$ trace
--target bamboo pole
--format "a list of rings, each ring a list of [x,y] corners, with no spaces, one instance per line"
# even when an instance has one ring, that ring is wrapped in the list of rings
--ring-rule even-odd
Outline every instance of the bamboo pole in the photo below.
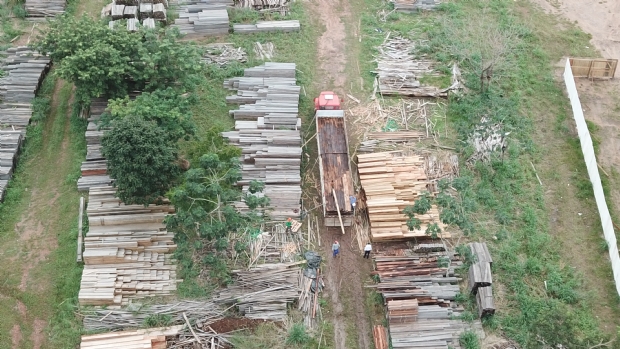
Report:
[[[342,219],[340,212],[338,203],[335,191],[335,189],[332,189],[332,193],[334,198],[337,210],[339,220],[343,235],[345,234],[345,231]]]

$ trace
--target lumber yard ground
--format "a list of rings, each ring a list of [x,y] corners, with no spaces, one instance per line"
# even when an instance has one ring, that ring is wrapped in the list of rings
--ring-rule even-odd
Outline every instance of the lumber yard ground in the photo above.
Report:
[[[464,193],[467,213],[476,231],[460,241],[487,241],[498,266],[495,270],[497,315],[484,323],[488,335],[483,347],[488,347],[503,337],[517,341],[524,348],[550,348],[554,342],[569,348],[617,347],[618,303],[594,201],[568,105],[556,65],[563,56],[618,58],[618,43],[609,38],[618,32],[617,1],[589,3],[573,0],[500,1],[494,0],[449,2],[441,11],[416,14],[391,13],[391,6],[378,0],[318,0],[298,2],[293,13],[302,21],[302,33],[272,35],[279,61],[298,63],[298,79],[310,98],[321,90],[332,89],[342,96],[350,94],[367,104],[372,90],[373,49],[384,40],[387,32],[397,32],[427,42],[428,54],[439,60],[457,60],[474,90],[477,77],[469,76],[476,64],[476,53],[494,57],[502,71],[491,81],[497,97],[490,105],[474,96],[448,102],[446,130],[440,144],[461,149],[462,162],[468,153],[464,146],[474,118],[504,110],[503,121],[513,127],[514,137],[501,164],[464,166],[461,175],[471,178]],[[75,186],[84,152],[84,126],[72,111],[72,86],[52,77],[47,79],[40,93],[48,107],[43,109],[46,117],[27,131],[29,140],[6,201],[0,208],[0,348],[74,348],[79,342],[81,327],[75,309],[81,271],[74,259],[78,196]],[[383,310],[375,294],[362,288],[370,279],[371,266],[354,246],[352,233],[338,237],[343,248],[340,259],[326,262],[326,348],[372,348],[371,325],[383,323]],[[618,160],[614,153],[618,135],[618,85],[614,82],[581,82],[587,118],[591,118],[602,166],[606,170],[612,216],[618,217],[620,206]],[[18,3],[8,3],[1,8],[2,43],[25,44],[30,36],[31,23],[8,16]],[[195,120],[204,131],[213,122],[230,127],[227,108],[212,100],[223,100],[225,90],[205,87],[202,107],[213,111],[214,120]],[[79,0],[69,5],[69,13],[97,15],[104,2]],[[264,36],[223,38],[248,48]],[[322,235],[326,256],[336,232]],[[306,100],[305,120],[311,120],[311,106]],[[222,76],[212,79],[212,86],[221,86]],[[539,184],[531,167],[535,167],[543,186]]]

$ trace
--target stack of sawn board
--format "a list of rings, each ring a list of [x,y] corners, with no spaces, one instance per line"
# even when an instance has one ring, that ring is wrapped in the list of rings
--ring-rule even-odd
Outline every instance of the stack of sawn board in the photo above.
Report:
[[[234,24],[233,29],[234,33],[246,34],[250,33],[271,32],[291,32],[300,30],[300,22],[297,20],[284,20],[282,21],[259,21],[255,24]]]
[[[87,146],[87,153],[85,161],[82,162],[81,171],[81,176],[77,183],[78,191],[87,191],[92,187],[109,186],[114,182],[107,173],[107,162],[101,152],[101,139],[105,130],[99,130],[97,126],[97,122],[107,107],[108,103],[107,99],[101,98],[96,98],[91,101],[90,111],[87,129],[85,135]]]
[[[148,28],[155,28],[155,20],[165,22],[167,18],[168,0],[115,0],[103,8],[101,12],[102,17],[112,17],[108,27],[112,28],[123,19],[127,19],[127,29],[130,31],[136,31],[138,28],[138,24],[142,23],[142,26]]]
[[[168,214],[173,213],[173,207],[167,204],[144,207],[143,205],[124,205],[115,195],[116,189],[112,187],[90,188],[87,212],[89,224],[89,230],[84,239],[85,249],[83,255],[84,267],[79,298],[80,305],[127,305],[130,300],[153,296],[162,296],[169,295],[176,290],[176,268],[172,255],[177,246],[173,243],[174,234],[165,230],[164,219]]]
[[[28,17],[53,17],[64,13],[66,5],[66,0],[25,0],[25,7]]]
[[[32,116],[32,102],[50,65],[50,59],[26,47],[9,48],[4,54],[8,56],[0,62],[0,69],[5,72],[6,76],[0,79],[0,202],[2,202],[6,193],[6,189],[11,178],[18,159],[19,152],[25,136],[25,129],[28,125]]]
[[[382,294],[387,305],[389,330],[393,349],[412,348],[459,348],[459,334],[472,329],[484,338],[484,333],[480,322],[476,321],[471,324],[455,319],[463,309],[455,304],[453,300],[459,292],[458,279],[453,272],[462,263],[458,261],[451,261],[448,267],[440,266],[439,260],[446,257],[444,253],[433,252],[426,254],[414,254],[410,256],[375,256],[376,273],[381,281],[375,286],[378,292]]]
[[[247,192],[250,181],[255,180],[265,183],[263,194],[270,198],[269,213],[272,219],[280,220],[299,215],[300,211],[301,185],[300,169],[301,159],[301,120],[298,116],[300,86],[296,86],[294,63],[278,63],[268,62],[261,66],[245,69],[244,76],[225,80],[223,85],[229,89],[238,91],[236,96],[227,97],[228,102],[241,104],[239,109],[229,111],[235,120],[235,131],[223,132],[223,136],[242,149],[242,180],[237,183]],[[247,209],[242,202],[235,205],[241,212]]]
[[[229,16],[226,8],[234,5],[233,1],[229,0],[193,0],[189,1],[185,1],[178,6],[179,18],[175,20],[173,26],[177,26],[182,34],[194,34],[202,36],[213,35],[223,35],[229,33]]]
[[[492,315],[495,313],[495,309],[492,292],[492,273],[491,275],[492,258],[485,243],[474,242],[469,244],[470,249],[476,261],[470,266],[468,277],[468,288],[471,293],[476,295],[479,314],[481,318],[488,315]]]
[[[428,182],[424,169],[424,159],[419,156],[406,156],[399,152],[383,152],[379,153],[358,154],[358,170],[360,181],[364,191],[371,229],[371,237],[374,242],[386,241],[398,239],[429,237],[424,233],[429,224],[437,223],[441,230],[441,236],[445,238],[451,236],[445,230],[445,226],[439,219],[438,209],[434,204],[426,214],[415,216],[422,222],[421,229],[410,231],[407,225],[407,217],[403,212],[405,207],[413,204],[423,192],[427,191]]]
[[[173,326],[165,328],[153,328],[128,331],[112,332],[90,335],[84,335],[81,339],[80,349],[108,349],[112,348],[133,349],[165,349],[167,345],[166,337],[176,337],[183,327],[182,325],[179,326]]]

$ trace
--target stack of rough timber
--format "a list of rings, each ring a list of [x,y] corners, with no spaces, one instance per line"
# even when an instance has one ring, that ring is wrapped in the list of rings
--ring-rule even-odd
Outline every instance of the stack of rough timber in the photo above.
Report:
[[[384,326],[380,325],[375,325],[373,328],[373,335],[375,347],[375,349],[388,349],[389,347],[389,342],[387,334],[387,332]]]
[[[492,292],[492,276],[491,272],[492,258],[485,243],[479,243],[475,242],[469,244],[470,249],[475,258],[476,262],[471,265],[469,271],[468,288],[470,292],[476,295],[476,298],[480,317],[482,317],[495,314],[495,310]]]
[[[107,162],[101,153],[101,138],[105,130],[99,130],[97,126],[97,122],[107,107],[108,101],[102,98],[96,98],[91,101],[90,114],[88,121],[87,130],[85,136],[87,144],[87,153],[86,158],[81,167],[82,177],[77,181],[78,191],[87,191],[92,187],[109,186],[114,182],[107,173]]]
[[[299,215],[300,209],[301,187],[300,167],[301,159],[301,120],[298,116],[298,106],[300,87],[295,85],[295,63],[278,63],[268,62],[261,66],[246,69],[243,77],[234,78],[224,81],[224,87],[238,91],[237,95],[227,99],[227,103],[242,103],[239,109],[229,111],[235,120],[235,131],[225,132],[221,134],[242,149],[242,180],[237,183],[246,191],[252,179],[266,183],[263,194],[270,198],[269,215],[273,220],[280,220]],[[242,211],[246,209],[244,203],[239,203],[235,206]]]
[[[182,325],[178,326],[173,326],[165,328],[153,328],[130,331],[113,332],[91,335],[84,335],[81,339],[80,349],[108,349],[112,348],[135,349],[165,349],[167,346],[167,337],[176,337],[184,326]]]
[[[392,0],[395,10],[401,12],[412,12],[424,10],[434,10],[437,6],[441,4],[441,0]]]
[[[66,0],[25,0],[25,7],[28,17],[53,17],[65,13]]]
[[[163,221],[167,215],[175,211],[171,205],[151,205],[147,207],[140,205],[124,205],[115,195],[117,190],[112,187],[90,188],[87,212],[89,223],[89,230],[84,239],[85,249],[83,255],[84,267],[79,298],[80,305],[127,305],[131,300],[154,296],[167,296],[176,290],[176,266],[172,257],[176,246],[173,241],[174,234],[166,231]]]
[[[251,8],[260,12],[279,12],[283,16],[287,14],[289,9],[289,0],[236,0],[236,7],[243,8]]]
[[[421,86],[419,78],[424,75],[438,75],[433,71],[432,62],[425,59],[416,59],[411,53],[415,47],[414,43],[410,40],[405,38],[397,37],[390,39],[378,47],[379,55],[375,60],[377,63],[377,70],[373,72],[377,74],[380,93],[385,96],[433,97],[447,97],[447,89],[441,90],[432,86]]]
[[[452,302],[459,291],[458,283],[460,279],[454,275],[454,271],[461,263],[457,261],[451,261],[447,267],[440,266],[439,258],[447,258],[447,253],[432,252],[424,254],[412,253],[408,256],[375,256],[376,272],[381,282],[376,285],[377,291],[383,295],[387,306],[387,314],[392,347],[396,349],[413,348],[460,348],[458,338],[461,333],[468,330],[474,330],[480,337],[484,338],[484,332],[479,321],[470,324],[457,319],[463,309]],[[375,332],[375,342],[380,334]]]
[[[291,32],[300,30],[300,22],[297,20],[285,20],[281,21],[259,21],[255,24],[233,24],[233,33],[247,34],[265,32]]]
[[[406,223],[408,218],[403,212],[406,206],[413,205],[423,191],[427,191],[428,182],[424,169],[424,159],[418,155],[406,156],[399,152],[382,152],[378,153],[362,154],[358,155],[358,171],[361,184],[365,194],[371,229],[371,237],[374,242],[402,239],[429,237],[425,233],[428,224],[437,223],[442,231],[441,236],[446,237],[450,236],[445,230],[445,226],[440,222],[438,208],[434,205],[425,215],[416,215],[422,222],[420,230],[409,231]]]
[[[254,319],[260,319],[276,321],[283,321],[287,319],[287,306],[299,298],[300,291],[301,269],[296,266],[304,262],[295,263],[261,264],[247,271],[232,271],[235,275],[235,282],[219,294],[215,301],[217,303],[235,304],[240,312],[246,317]]]
[[[144,28],[155,28],[155,20],[162,21],[166,21],[168,4],[168,0],[116,0],[107,5],[101,10],[101,18],[112,17],[109,26],[111,29],[122,19],[127,19],[127,30],[132,31],[137,31],[141,22]]]
[[[24,128],[28,125],[32,116],[32,109],[31,104],[39,88],[42,81],[50,67],[50,59],[24,46],[9,48],[6,52],[7,58],[0,62],[0,69],[4,70],[6,74],[4,78],[0,78],[0,111],[0,125],[6,125]]]
[[[0,202],[3,201],[6,189],[8,183],[12,176],[13,171],[17,163],[17,160],[23,137],[21,131],[8,131],[0,131]]]
[[[190,0],[179,4],[178,8],[179,18],[175,20],[173,26],[177,26],[182,34],[194,34],[198,36],[202,36],[223,35],[229,33],[229,19],[226,7],[233,7],[233,1],[229,0]]]

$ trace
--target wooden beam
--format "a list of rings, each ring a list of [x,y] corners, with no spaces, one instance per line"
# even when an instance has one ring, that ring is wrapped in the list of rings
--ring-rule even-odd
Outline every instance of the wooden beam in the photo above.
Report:
[[[335,190],[333,189],[332,188],[332,192],[336,206],[340,225],[343,235],[345,234],[345,231],[341,215]]]

